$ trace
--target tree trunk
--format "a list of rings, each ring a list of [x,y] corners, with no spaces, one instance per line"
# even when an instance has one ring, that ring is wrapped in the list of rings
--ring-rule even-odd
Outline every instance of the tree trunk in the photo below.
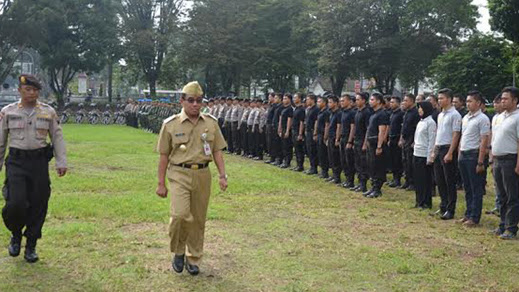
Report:
[[[150,78],[149,84],[150,92],[150,96],[151,98],[155,98],[156,96],[156,79],[154,78]]]
[[[113,93],[112,90],[113,72],[113,64],[111,60],[110,59],[108,66],[108,86],[107,84],[108,102],[111,103],[112,103],[112,97]]]
[[[343,87],[344,89],[344,84],[346,79],[346,75],[344,74],[339,73],[334,76],[331,77],[332,83],[332,88],[334,95],[335,95],[339,97],[342,95]]]

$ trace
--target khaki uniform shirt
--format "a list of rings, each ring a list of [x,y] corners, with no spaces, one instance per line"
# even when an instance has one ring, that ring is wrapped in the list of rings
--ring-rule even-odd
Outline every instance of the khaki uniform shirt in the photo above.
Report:
[[[1,110],[2,116],[0,124],[0,169],[2,168],[6,149],[10,147],[26,150],[33,150],[43,148],[48,145],[47,139],[49,136],[54,148],[54,154],[57,168],[67,168],[66,153],[66,149],[61,126],[59,124],[59,119],[54,109],[48,105],[38,102],[30,115],[25,111],[21,103],[17,102],[6,106]]]
[[[157,150],[160,154],[168,155],[170,164],[201,164],[213,161],[213,155],[205,155],[204,146],[203,133],[206,137],[206,140],[210,147],[212,152],[223,150],[227,145],[219,128],[217,119],[209,114],[200,114],[197,122],[194,125],[182,109],[180,114],[175,115],[165,120],[159,135]]]

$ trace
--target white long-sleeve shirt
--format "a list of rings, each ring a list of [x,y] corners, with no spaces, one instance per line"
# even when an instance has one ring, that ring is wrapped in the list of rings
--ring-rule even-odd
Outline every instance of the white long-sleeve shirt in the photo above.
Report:
[[[426,157],[429,163],[433,161],[430,161],[435,146],[436,134],[437,127],[433,119],[432,116],[428,116],[427,118],[420,120],[417,126],[414,139],[414,156],[421,157]]]

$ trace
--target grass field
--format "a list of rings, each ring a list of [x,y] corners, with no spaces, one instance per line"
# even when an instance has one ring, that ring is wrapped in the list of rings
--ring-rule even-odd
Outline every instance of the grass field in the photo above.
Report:
[[[501,241],[487,232],[497,224],[497,216],[483,215],[481,228],[469,229],[430,217],[428,213],[410,209],[414,202],[414,193],[385,189],[381,199],[370,200],[312,177],[233,156],[226,156],[230,188],[222,194],[214,181],[206,233],[205,255],[201,276],[178,275],[171,271],[167,232],[169,200],[160,199],[155,195],[157,154],[153,152],[157,136],[138,130],[115,126],[111,127],[66,125],[65,132],[69,154],[70,173],[60,180],[53,175],[53,191],[43,237],[38,246],[41,261],[33,265],[26,264],[22,257],[10,258],[7,253],[8,233],[4,226],[0,227],[0,291],[314,291],[519,291],[519,241]],[[493,203],[493,191],[489,189],[483,209],[490,209]],[[457,215],[462,214],[465,205],[460,191]],[[438,206],[438,198],[434,197],[434,207]]]

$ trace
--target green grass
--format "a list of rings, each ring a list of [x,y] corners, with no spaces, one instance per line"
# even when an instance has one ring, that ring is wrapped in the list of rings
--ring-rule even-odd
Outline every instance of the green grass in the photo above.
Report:
[[[167,225],[169,213],[169,201],[155,197],[157,154],[153,152],[157,137],[139,130],[114,126],[65,125],[65,133],[69,154],[70,173],[62,179],[52,177],[53,191],[43,237],[39,244],[40,262],[30,266],[20,258],[10,258],[3,247],[0,251],[0,291],[486,291],[519,291],[519,245],[518,241],[502,242],[487,233],[498,223],[495,216],[484,215],[481,228],[469,229],[430,217],[428,213],[409,209],[414,203],[414,193],[384,189],[384,196],[376,200],[370,200],[312,177],[233,156],[226,156],[230,187],[226,193],[219,192],[215,178],[206,231],[205,255],[200,276],[178,275],[172,272],[170,265],[171,255],[168,250]],[[9,232],[3,226],[0,230],[0,243],[5,247],[9,239]],[[491,209],[493,202],[493,190],[489,188],[483,209]],[[464,201],[460,192],[457,215],[464,213]],[[434,197],[434,207],[438,206],[438,198]]]

